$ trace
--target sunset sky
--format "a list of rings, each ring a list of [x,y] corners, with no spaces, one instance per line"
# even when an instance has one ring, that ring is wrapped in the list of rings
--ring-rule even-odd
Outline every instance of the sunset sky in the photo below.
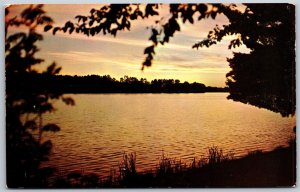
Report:
[[[219,14],[215,20],[209,19],[202,20],[193,24],[186,23],[181,25],[181,31],[176,33],[173,39],[171,38],[170,43],[163,46],[159,46],[156,50],[156,54],[154,58],[154,62],[151,67],[141,71],[141,65],[145,57],[144,50],[150,43],[148,39],[150,35],[150,29],[146,28],[154,25],[154,21],[162,17],[167,18],[171,15],[168,12],[168,6],[162,6],[160,16],[154,17],[150,19],[134,21],[131,26],[131,30],[118,33],[116,38],[110,35],[105,36],[101,34],[90,37],[74,33],[71,35],[58,32],[54,37],[51,32],[43,33],[45,39],[38,44],[41,50],[38,54],[39,57],[44,58],[46,62],[39,67],[43,68],[55,61],[62,69],[61,74],[72,75],[86,75],[91,74],[104,75],[108,74],[118,79],[126,75],[151,80],[156,78],[173,79],[178,79],[182,82],[186,81],[191,82],[201,82],[208,86],[225,86],[226,74],[230,69],[225,58],[232,57],[232,51],[239,52],[250,52],[244,46],[233,50],[228,50],[228,45],[232,37],[227,37],[220,43],[209,48],[202,48],[198,50],[192,49],[193,44],[205,38],[208,32],[217,24],[221,26],[228,23],[227,17]],[[75,21],[74,17],[79,14],[88,15],[91,8],[96,8],[101,7],[101,3],[97,5],[45,5],[44,9],[51,18],[55,21],[55,25],[62,26],[69,20]],[[9,7],[10,16],[18,14],[27,6],[21,5]]]

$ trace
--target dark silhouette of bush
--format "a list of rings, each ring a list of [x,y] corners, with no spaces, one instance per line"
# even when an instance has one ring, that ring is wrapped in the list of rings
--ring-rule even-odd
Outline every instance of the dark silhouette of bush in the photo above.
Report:
[[[56,124],[43,124],[43,114],[54,110],[51,101],[61,99],[68,104],[74,104],[71,98],[65,98],[60,94],[52,92],[46,89],[42,92],[34,91],[31,88],[35,86],[35,82],[21,81],[23,80],[18,78],[25,76],[29,78],[34,76],[38,73],[32,66],[42,63],[43,60],[34,56],[39,50],[36,43],[44,38],[35,30],[40,26],[52,23],[52,19],[46,15],[41,5],[31,5],[21,13],[21,17],[10,18],[9,13],[9,7],[5,11],[5,61],[6,89],[6,164],[7,186],[11,188],[39,188],[48,186],[48,177],[55,171],[50,167],[40,168],[41,162],[47,160],[52,147],[51,141],[43,137],[43,133],[47,131],[55,132],[61,130]],[[53,62],[44,73],[44,75],[51,76],[58,74],[60,70]],[[22,26],[26,28],[28,32],[10,32],[8,28],[13,27],[17,28]]]
[[[208,148],[206,156],[199,159],[194,158],[190,165],[175,158],[166,157],[163,153],[160,159],[155,170],[150,170],[143,172],[137,172],[136,165],[137,159],[135,153],[124,154],[119,167],[119,175],[113,174],[106,178],[101,178],[96,174],[87,174],[76,172],[69,173],[65,176],[56,178],[50,187],[57,188],[143,188],[147,187],[156,188],[209,187],[286,187],[295,185],[296,173],[295,169],[296,163],[296,145],[295,140],[291,140],[288,147],[282,147],[266,152],[259,150],[251,152],[242,157],[236,158],[232,152],[227,153],[223,153],[222,149],[215,146]]]

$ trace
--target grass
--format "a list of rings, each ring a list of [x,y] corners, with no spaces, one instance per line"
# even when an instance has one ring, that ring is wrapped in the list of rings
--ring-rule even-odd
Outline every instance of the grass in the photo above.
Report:
[[[152,187],[150,188],[173,187],[177,188],[188,187],[281,187],[294,186],[296,177],[296,145],[295,141],[290,141],[288,147],[279,147],[269,152],[264,152],[260,150],[250,152],[245,156],[241,158],[235,158],[233,153],[224,154],[223,150],[215,146],[208,149],[206,158],[194,159],[189,165],[177,159],[168,157],[163,154],[155,170],[141,173],[136,171],[136,162],[137,158],[135,153],[128,154],[124,153],[123,158],[119,165],[119,174],[112,170],[109,177],[100,179],[96,174],[89,174],[71,173],[64,177],[58,177],[51,187],[60,188],[145,188]]]

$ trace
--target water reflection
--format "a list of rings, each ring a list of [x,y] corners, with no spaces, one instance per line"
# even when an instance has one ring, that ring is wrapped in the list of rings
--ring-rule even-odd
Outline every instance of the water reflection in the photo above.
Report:
[[[49,164],[56,167],[62,172],[78,170],[88,172],[98,172],[103,176],[108,175],[112,167],[117,168],[124,152],[136,152],[138,171],[154,168],[158,162],[163,151],[168,156],[180,158],[184,161],[191,162],[193,158],[205,155],[209,147],[217,146],[225,151],[233,151],[236,156],[247,154],[249,151],[258,149],[270,150],[279,145],[284,145],[293,134],[292,128],[296,125],[295,118],[283,118],[277,113],[232,101],[226,99],[227,93],[206,93],[204,94],[85,94],[71,95],[76,101],[76,107],[67,107],[60,103],[56,104],[57,112],[50,114],[45,118],[50,122],[56,123],[63,128],[58,134],[50,136],[54,144],[53,152]]]

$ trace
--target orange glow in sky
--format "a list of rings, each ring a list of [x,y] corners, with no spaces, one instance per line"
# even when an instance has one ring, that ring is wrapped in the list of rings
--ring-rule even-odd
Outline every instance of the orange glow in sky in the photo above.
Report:
[[[181,23],[181,31],[176,33],[169,43],[156,49],[156,54],[154,58],[154,62],[151,67],[141,71],[141,65],[145,57],[144,50],[149,44],[150,31],[147,27],[155,25],[154,21],[163,17],[167,18],[169,15],[167,5],[162,5],[160,15],[149,19],[141,20],[132,22],[131,30],[118,33],[116,38],[109,35],[105,36],[101,34],[90,37],[74,33],[71,35],[58,32],[54,37],[51,32],[45,33],[41,31],[44,36],[44,40],[38,44],[41,49],[37,56],[43,58],[46,62],[40,66],[41,70],[54,61],[62,68],[61,74],[72,75],[86,75],[90,74],[105,75],[109,75],[118,79],[126,75],[149,80],[161,78],[168,79],[178,79],[182,82],[186,81],[191,82],[201,82],[208,86],[225,86],[226,74],[230,70],[226,58],[230,58],[233,56],[232,51],[239,52],[249,52],[245,46],[232,50],[228,50],[228,45],[232,37],[227,37],[221,42],[208,48],[202,48],[198,50],[192,49],[193,44],[205,38],[210,30],[217,24],[221,26],[228,23],[227,18],[222,15],[218,15],[215,20],[211,19],[207,19],[196,22],[193,24],[185,23]],[[102,6],[101,4],[95,5],[53,5],[45,5],[44,9],[47,13],[54,21],[56,26],[62,26],[69,20],[75,21],[75,15],[88,15],[91,8],[98,8]],[[9,8],[11,16],[18,14],[28,6],[22,5],[13,5]]]

